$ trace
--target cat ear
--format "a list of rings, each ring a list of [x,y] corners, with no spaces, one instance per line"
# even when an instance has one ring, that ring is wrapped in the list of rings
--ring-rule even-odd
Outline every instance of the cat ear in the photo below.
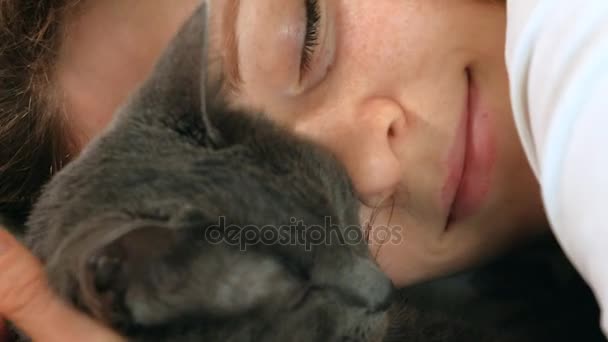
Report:
[[[141,124],[157,126],[178,130],[198,130],[205,135],[205,140],[213,140],[213,136],[217,134],[210,124],[206,110],[207,76],[208,6],[204,1],[177,34],[162,55],[150,76],[134,94],[118,114],[120,120],[137,121]]]
[[[223,139],[219,131],[211,122],[210,116],[211,106],[209,102],[213,98],[217,99],[220,95],[218,90],[221,89],[221,81],[218,80],[213,83],[210,83],[210,72],[209,68],[210,64],[210,53],[208,49],[209,45],[209,34],[207,25],[208,19],[208,4],[205,0],[200,8],[201,14],[205,22],[202,33],[203,37],[200,60],[201,70],[200,76],[199,91],[201,118],[205,127],[207,128],[207,134],[206,139],[208,143],[215,146],[223,144]]]

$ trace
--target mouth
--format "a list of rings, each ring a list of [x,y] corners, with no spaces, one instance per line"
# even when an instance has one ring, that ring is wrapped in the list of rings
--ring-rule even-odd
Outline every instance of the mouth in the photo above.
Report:
[[[467,218],[480,209],[490,189],[491,179],[491,173],[494,163],[496,154],[494,137],[491,131],[491,115],[486,109],[482,108],[478,88],[470,69],[467,69],[467,82],[468,86],[467,103],[461,122],[448,158],[448,176],[442,190],[442,199],[447,215],[446,230],[451,225]]]

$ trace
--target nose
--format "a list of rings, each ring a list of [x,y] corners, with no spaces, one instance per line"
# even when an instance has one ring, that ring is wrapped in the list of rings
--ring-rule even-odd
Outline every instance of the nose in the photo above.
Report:
[[[360,198],[369,206],[377,206],[384,199],[392,195],[402,176],[402,166],[398,156],[396,147],[403,143],[406,132],[405,110],[395,101],[388,98],[373,98],[362,102],[352,109],[342,108],[335,110],[324,111],[320,109],[318,114],[309,116],[296,123],[295,129],[297,133],[307,137],[329,149],[345,166],[356,190]]]
[[[393,284],[371,260],[359,257],[355,257],[355,259],[341,265],[341,267],[332,267],[331,271],[326,268],[316,274],[315,283],[332,291],[350,305],[366,309],[367,312],[372,313],[386,311],[390,306],[392,302],[394,291]]]
[[[351,274],[346,276],[344,284],[345,294],[350,295],[363,306],[367,308],[369,312],[378,312],[387,310],[392,302],[394,288],[391,281],[380,271],[378,267],[369,260],[364,259],[356,263]]]

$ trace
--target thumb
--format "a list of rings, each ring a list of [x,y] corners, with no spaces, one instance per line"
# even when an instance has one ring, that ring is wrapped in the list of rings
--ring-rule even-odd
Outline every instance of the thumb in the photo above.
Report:
[[[11,321],[34,341],[62,342],[79,341],[112,342],[125,341],[121,337],[99,323],[95,322],[87,316],[77,311],[65,303],[48,287],[46,275],[42,266],[38,259],[34,256],[6,230],[0,228],[0,317],[4,317]]]

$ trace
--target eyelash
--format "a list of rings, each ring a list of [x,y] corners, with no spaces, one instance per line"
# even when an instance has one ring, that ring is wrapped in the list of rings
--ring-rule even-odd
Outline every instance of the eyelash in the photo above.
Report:
[[[301,57],[301,71],[305,72],[309,70],[313,54],[318,43],[319,35],[319,26],[321,18],[320,8],[318,0],[304,0],[306,9],[306,32]]]

